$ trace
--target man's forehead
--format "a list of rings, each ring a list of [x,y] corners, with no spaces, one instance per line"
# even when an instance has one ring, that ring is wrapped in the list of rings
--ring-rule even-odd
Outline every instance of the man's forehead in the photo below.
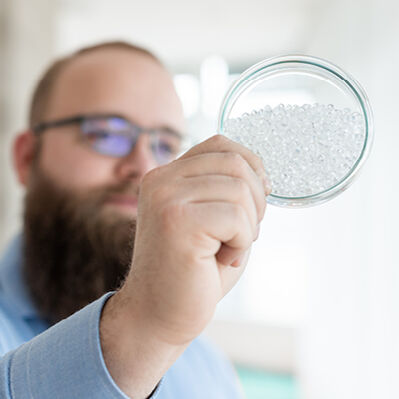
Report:
[[[155,78],[168,80],[169,76],[166,70],[158,61],[146,54],[138,51],[116,48],[111,48],[107,49],[98,49],[79,55],[68,63],[64,68],[57,79],[56,85],[61,86],[71,87],[78,90],[80,86],[74,84],[98,79],[100,84],[103,80],[112,78],[116,83],[119,78],[127,78],[131,80],[138,80],[146,76],[151,76]]]
[[[49,107],[49,118],[56,118],[63,117],[78,113],[113,112],[125,115],[134,119],[142,119],[142,123],[147,124],[147,119],[151,116],[155,121],[148,120],[148,124],[158,123],[156,119],[160,118],[159,123],[168,123],[179,130],[177,118],[182,120],[181,107],[174,88],[172,79],[168,72],[157,60],[146,54],[138,51],[118,48],[96,50],[79,56],[71,61],[60,74],[54,86]]]
[[[125,64],[127,63],[131,66],[146,64],[148,66],[152,65],[160,70],[164,70],[164,68],[160,62],[154,57],[148,54],[138,50],[115,47],[115,48],[109,47],[111,48],[105,48],[95,49],[76,55],[70,64],[70,68],[78,69],[82,67],[89,67],[94,65],[105,66],[117,66],[118,64],[117,60]]]

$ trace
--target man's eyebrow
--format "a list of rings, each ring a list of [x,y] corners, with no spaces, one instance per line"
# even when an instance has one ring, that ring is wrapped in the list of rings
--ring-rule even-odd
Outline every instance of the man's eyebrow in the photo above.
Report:
[[[184,134],[181,132],[167,125],[162,125],[157,128],[165,131],[182,139],[184,138]]]
[[[186,135],[182,132],[168,125],[162,125],[154,127],[151,129],[161,129],[170,134],[177,136],[179,139],[184,140],[185,136]],[[111,117],[120,118],[127,121],[131,123],[139,126],[135,121],[121,114],[110,114],[104,113],[106,114],[93,114],[93,116],[100,116]]]

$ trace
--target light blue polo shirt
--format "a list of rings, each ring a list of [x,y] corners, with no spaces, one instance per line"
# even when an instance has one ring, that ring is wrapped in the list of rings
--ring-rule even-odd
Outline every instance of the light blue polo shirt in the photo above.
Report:
[[[0,399],[103,399],[107,398],[118,399],[128,398],[114,383],[104,363],[99,338],[99,322],[103,305],[112,293],[107,294],[68,318],[49,328],[47,322],[39,317],[30,297],[21,275],[21,238],[17,237],[10,245],[0,263]],[[151,398],[164,399],[235,399],[242,398],[241,390],[235,373],[228,361],[208,342],[202,338],[197,338],[186,350],[164,376]]]

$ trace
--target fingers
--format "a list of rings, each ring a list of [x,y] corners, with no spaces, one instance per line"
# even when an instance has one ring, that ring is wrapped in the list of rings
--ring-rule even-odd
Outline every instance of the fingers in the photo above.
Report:
[[[251,151],[245,147],[221,135],[215,135],[209,139],[197,145],[191,149],[178,159],[186,159],[196,155],[207,153],[216,152],[229,152],[238,154],[242,156],[253,170],[260,178],[263,181],[265,181],[265,185],[268,184],[266,174],[264,168],[263,163],[259,157],[258,157]]]
[[[240,154],[236,153],[224,152],[220,153],[214,152],[215,153],[199,154],[182,160],[180,159],[170,166],[170,174],[175,173],[178,168],[180,172],[185,178],[190,178],[207,175],[223,175],[242,180],[248,185],[254,199],[256,208],[258,215],[258,221],[262,219],[265,211],[266,205],[265,196],[269,194],[268,188],[264,186],[264,184],[260,177],[255,173],[248,163]]]
[[[146,175],[141,188],[144,191],[148,191],[146,205],[153,209],[159,209],[170,216],[161,219],[180,226],[181,238],[194,237],[194,239],[188,239],[190,250],[197,255],[201,253],[203,258],[215,257],[220,264],[236,266],[241,265],[241,259],[258,235],[258,226],[264,215],[266,204],[266,197],[270,191],[262,161],[248,149],[220,135],[215,136],[196,146],[175,161]]]
[[[239,266],[241,258],[245,252],[239,249],[233,248],[224,244],[223,244],[220,249],[216,255],[216,260],[223,265]]]
[[[216,240],[224,244],[226,248],[220,246],[214,250],[218,255],[218,260],[223,264],[229,264],[250,247],[254,238],[254,229],[247,213],[242,206],[234,203],[226,202],[216,202],[196,203],[192,203],[188,205],[190,209],[188,210],[195,223],[201,226],[203,235],[199,236],[197,242],[197,250],[200,250],[201,246],[205,248],[209,248],[209,244],[208,240]],[[209,254],[205,251],[204,256]]]
[[[264,207],[262,201],[264,197],[260,192],[258,195],[258,200],[260,209],[259,214],[256,204],[256,200],[252,193],[251,188],[245,180],[231,176],[221,175],[203,175],[184,179],[184,184],[180,184],[175,190],[176,197],[184,197],[187,202],[197,203],[218,202],[227,202],[234,203],[243,207],[247,213],[247,215],[253,229],[253,236],[256,237],[256,226],[263,217]]]

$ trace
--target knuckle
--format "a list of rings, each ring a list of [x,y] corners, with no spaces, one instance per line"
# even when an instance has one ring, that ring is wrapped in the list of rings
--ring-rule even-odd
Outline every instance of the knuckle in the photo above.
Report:
[[[233,212],[234,218],[235,220],[241,223],[246,220],[246,213],[244,209],[241,205],[237,204],[235,204],[233,208]]]
[[[249,221],[247,214],[243,206],[236,204],[233,209],[233,213],[237,232],[239,232],[241,245],[247,248],[252,244],[255,233],[255,229]]]
[[[263,214],[265,210],[267,205],[267,201],[265,196],[263,194],[261,197],[260,204],[261,202],[261,207],[263,211]]]
[[[218,146],[225,145],[228,141],[228,139],[224,136],[220,134],[213,135],[210,139],[211,142]]]
[[[158,177],[161,171],[160,172],[160,168],[155,168],[153,169],[152,169],[145,174],[141,182],[141,186],[146,187],[150,185],[154,184],[154,182]]]
[[[239,178],[234,178],[235,189],[240,193],[241,198],[245,199],[246,200],[251,193],[248,185],[243,179]]]
[[[258,155],[254,154],[253,155],[253,161],[256,167],[256,170],[260,170],[265,171],[263,160]]]
[[[263,218],[265,214],[266,210],[266,208],[267,204],[265,199],[263,199],[260,206],[259,216],[258,221],[260,222]]]
[[[237,153],[229,152],[231,153],[226,153],[226,157],[229,161],[230,163],[229,167],[230,166],[233,172],[242,173],[246,165],[246,161],[241,154]]]
[[[230,153],[233,162],[241,165],[245,162],[246,162],[241,154],[236,152],[231,152],[233,153]]]

